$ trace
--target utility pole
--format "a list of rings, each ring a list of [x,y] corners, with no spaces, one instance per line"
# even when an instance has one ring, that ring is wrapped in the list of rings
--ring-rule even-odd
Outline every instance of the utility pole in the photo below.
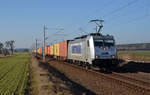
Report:
[[[43,31],[43,60],[45,63],[45,32],[46,28],[44,24]]]
[[[46,29],[48,29],[44,24],[43,31],[43,60],[45,63],[45,49],[46,41],[47,37],[45,37],[45,33]],[[65,30],[63,28],[57,29],[59,28],[51,28],[52,30]],[[49,28],[49,29],[50,29],[50,28]]]
[[[36,41],[36,57],[37,55],[37,39],[35,39]]]

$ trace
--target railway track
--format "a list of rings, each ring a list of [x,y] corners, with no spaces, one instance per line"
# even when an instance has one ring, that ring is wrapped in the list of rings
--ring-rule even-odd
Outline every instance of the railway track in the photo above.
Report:
[[[150,95],[150,82],[148,81],[147,81],[140,79],[134,78],[130,76],[125,75],[113,72],[111,73],[106,74],[101,72],[96,71],[91,69],[87,69],[83,67],[72,64],[65,62],[64,62],[60,61],[62,62],[58,62],[68,66],[70,66],[79,70],[83,70],[81,71],[92,74],[97,77],[99,77],[105,79],[114,83],[116,83],[124,87],[126,87],[133,91],[138,92],[136,93],[140,93],[140,95]]]
[[[130,76],[125,75],[113,72],[112,75],[115,77],[119,77],[117,78],[128,80],[137,84],[140,85],[144,86],[150,89],[150,82],[145,80],[134,78]]]
[[[136,91],[141,93],[141,95],[150,95],[150,82],[143,80],[135,78],[128,76],[113,72],[108,74],[106,74],[96,71],[84,68],[76,65],[70,64],[65,62],[65,64],[77,69],[81,70],[88,73],[91,73],[96,76],[101,77],[102,77],[113,82],[116,82],[123,86],[125,86],[129,88],[130,89],[132,89]]]

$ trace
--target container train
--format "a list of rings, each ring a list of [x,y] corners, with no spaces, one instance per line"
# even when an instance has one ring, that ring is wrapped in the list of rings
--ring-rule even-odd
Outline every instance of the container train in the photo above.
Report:
[[[45,50],[45,53],[46,55],[59,60],[64,60],[73,63],[83,65],[89,67],[91,66],[103,68],[104,66],[105,68],[115,66],[118,64],[117,59],[118,61],[117,55],[117,51],[115,43],[115,40],[113,36],[111,35],[103,35],[100,33],[91,33],[91,34],[80,36],[82,37],[77,37],[72,40],[66,40],[59,43],[56,43],[50,46],[43,47],[46,49],[40,48],[38,48],[37,52],[42,55],[43,54],[43,50]],[[34,53],[37,50],[33,50]]]

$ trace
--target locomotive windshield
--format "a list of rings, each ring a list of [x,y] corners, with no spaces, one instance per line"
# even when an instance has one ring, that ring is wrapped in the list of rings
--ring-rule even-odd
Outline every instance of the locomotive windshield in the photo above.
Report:
[[[104,42],[102,39],[95,39],[94,41],[94,45],[97,46],[103,46]]]
[[[109,47],[114,45],[114,40],[112,39],[95,39],[94,41],[94,45],[99,47],[104,46],[108,46]]]
[[[114,40],[110,39],[112,40],[109,39],[105,39],[104,42],[104,46],[113,46],[114,44]]]

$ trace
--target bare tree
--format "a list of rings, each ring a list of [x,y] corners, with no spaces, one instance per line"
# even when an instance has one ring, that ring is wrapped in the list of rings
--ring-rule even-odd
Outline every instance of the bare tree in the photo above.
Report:
[[[11,41],[6,41],[5,44],[5,48],[3,49],[3,53],[5,56],[9,54],[10,42]]]
[[[2,54],[3,47],[4,47],[3,43],[0,42],[0,53]]]
[[[15,41],[13,40],[11,40],[10,43],[10,49],[12,53],[13,56],[14,49],[14,45]]]
[[[3,52],[4,56],[9,55],[9,52],[7,48],[3,48]]]
[[[7,49],[11,50],[11,51],[13,55],[14,49],[14,45],[15,41],[13,40],[9,41],[6,41],[5,44]]]
[[[5,44],[5,46],[8,50],[10,47],[10,41],[6,41]]]

